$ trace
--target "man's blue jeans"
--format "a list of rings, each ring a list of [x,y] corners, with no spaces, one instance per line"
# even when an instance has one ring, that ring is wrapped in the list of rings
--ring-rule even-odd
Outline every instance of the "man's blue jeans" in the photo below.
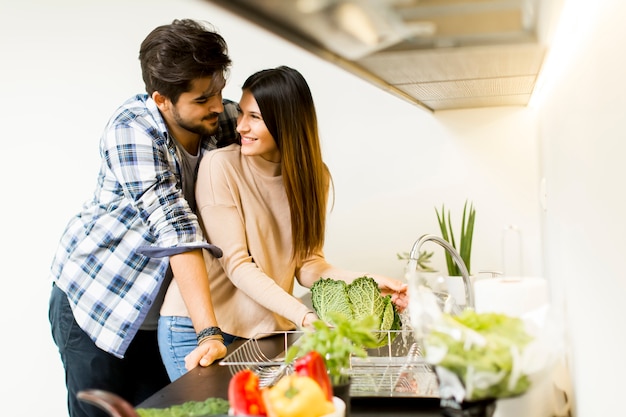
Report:
[[[49,308],[49,316],[53,339],[57,346],[65,369],[66,383],[68,394],[68,408],[70,417],[88,417],[107,416],[108,414],[93,406],[77,399],[76,395],[79,391],[87,389],[100,389],[112,392],[120,396],[135,406],[169,383],[169,380],[159,354],[156,331],[139,331],[132,341],[123,359],[118,358],[100,349],[78,325],[73,316],[66,294],[55,285],[52,287]]]

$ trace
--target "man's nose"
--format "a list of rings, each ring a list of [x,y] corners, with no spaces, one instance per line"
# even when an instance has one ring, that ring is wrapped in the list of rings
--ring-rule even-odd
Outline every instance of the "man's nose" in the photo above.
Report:
[[[214,113],[223,113],[224,109],[224,107],[223,103],[221,99],[217,100],[210,100],[209,103],[209,111],[213,112]]]

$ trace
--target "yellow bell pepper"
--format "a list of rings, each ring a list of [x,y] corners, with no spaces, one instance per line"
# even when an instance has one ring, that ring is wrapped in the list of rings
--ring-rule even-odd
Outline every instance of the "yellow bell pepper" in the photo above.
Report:
[[[334,404],[326,399],[325,393],[316,381],[310,377],[295,374],[285,376],[274,386],[263,391],[263,397],[268,417],[321,417],[334,411]]]

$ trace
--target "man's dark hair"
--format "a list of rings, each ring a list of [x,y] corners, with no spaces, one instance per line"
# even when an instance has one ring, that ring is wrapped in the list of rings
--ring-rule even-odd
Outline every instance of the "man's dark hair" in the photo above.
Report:
[[[167,97],[175,104],[182,93],[190,91],[192,80],[199,78],[216,75],[224,80],[227,76],[231,61],[228,55],[227,44],[221,35],[208,25],[189,19],[176,20],[170,24],[157,27],[142,42],[139,55],[142,71],[142,75],[147,93],[151,95],[155,90]]]

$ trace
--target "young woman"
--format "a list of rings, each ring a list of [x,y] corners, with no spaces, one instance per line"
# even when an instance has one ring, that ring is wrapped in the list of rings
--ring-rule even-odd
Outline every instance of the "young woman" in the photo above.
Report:
[[[306,288],[322,277],[351,281],[365,273],[342,270],[331,265],[325,260],[323,252],[330,174],[322,159],[315,107],[308,84],[298,71],[284,66],[258,72],[249,77],[243,86],[237,127],[242,143],[216,150],[205,156],[200,165],[196,191],[198,210],[208,241],[222,249],[224,257],[217,259],[208,254],[206,258],[214,310],[227,345],[236,337],[251,338],[260,333],[289,330],[309,325],[317,318],[316,314],[293,295],[294,279]],[[203,335],[197,337],[174,278],[166,295],[159,323],[159,342],[163,359],[171,379],[176,379],[198,363],[193,350]],[[392,294],[392,298],[401,311],[407,304],[406,285],[400,281],[377,275],[367,274],[375,279],[384,294]]]

